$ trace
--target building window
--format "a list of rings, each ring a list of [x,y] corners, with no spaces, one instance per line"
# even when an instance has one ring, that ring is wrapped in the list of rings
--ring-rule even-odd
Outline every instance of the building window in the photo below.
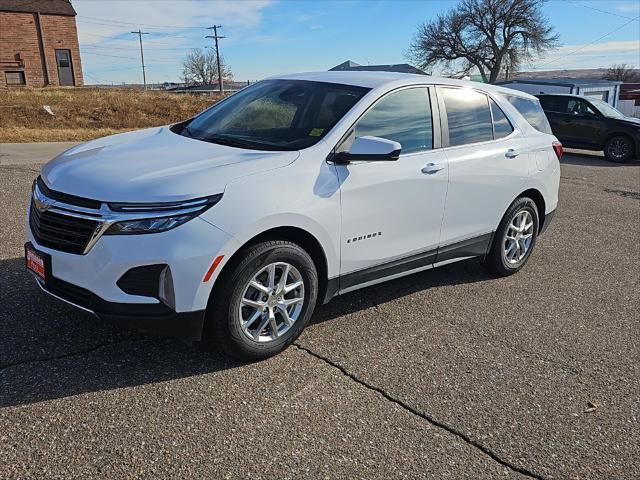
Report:
[[[25,75],[23,71],[12,71],[14,72],[6,71],[5,74],[6,82],[7,86],[20,85],[26,85]]]

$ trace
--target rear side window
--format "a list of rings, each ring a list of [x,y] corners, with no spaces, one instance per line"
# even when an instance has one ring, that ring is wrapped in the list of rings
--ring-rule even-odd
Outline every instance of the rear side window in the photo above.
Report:
[[[412,88],[391,93],[385,96],[366,113],[356,125],[355,130],[355,137],[368,136],[379,137],[399,142],[402,147],[402,154],[432,149],[433,141],[431,107],[427,88]]]
[[[551,128],[544,112],[538,100],[520,97],[512,95],[504,95],[505,98],[511,103],[533,128],[543,133],[552,134]]]
[[[543,110],[553,112],[566,113],[568,110],[568,97],[561,97],[543,96],[538,98],[543,109]]]
[[[503,112],[493,99],[490,99],[490,103],[493,120],[494,139],[498,139],[503,138],[509,135],[513,132],[513,128],[510,122]]]
[[[493,130],[491,113],[487,96],[477,91],[466,88],[440,88],[440,92],[443,96],[447,117],[449,136],[449,146],[456,146],[493,140]]]

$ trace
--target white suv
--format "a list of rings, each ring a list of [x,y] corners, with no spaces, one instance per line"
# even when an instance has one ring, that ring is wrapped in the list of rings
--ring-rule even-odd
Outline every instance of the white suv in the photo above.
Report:
[[[99,317],[190,340],[213,339],[228,353],[248,360],[272,356],[292,343],[308,323],[316,304],[361,287],[476,256],[497,275],[510,275],[524,266],[535,245],[537,236],[548,226],[557,204],[562,148],[553,135],[536,97],[489,85],[424,76],[373,72],[323,72],[281,76],[262,81],[229,97],[186,122],[102,138],[71,148],[47,164],[34,184],[28,218],[26,259],[42,290]]]

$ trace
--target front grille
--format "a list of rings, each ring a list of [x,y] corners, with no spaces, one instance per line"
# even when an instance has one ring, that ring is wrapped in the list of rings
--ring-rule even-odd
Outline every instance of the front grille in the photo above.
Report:
[[[73,217],[49,211],[42,212],[37,209],[32,201],[31,205],[29,222],[32,233],[38,244],[46,247],[65,252],[76,254],[82,254],[90,239],[97,227],[99,222],[91,220]]]

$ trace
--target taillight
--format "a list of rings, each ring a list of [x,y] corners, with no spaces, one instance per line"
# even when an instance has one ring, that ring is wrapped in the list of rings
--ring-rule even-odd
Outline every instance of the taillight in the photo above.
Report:
[[[563,147],[560,141],[554,141],[552,144],[553,149],[559,161],[562,158],[563,154]]]

